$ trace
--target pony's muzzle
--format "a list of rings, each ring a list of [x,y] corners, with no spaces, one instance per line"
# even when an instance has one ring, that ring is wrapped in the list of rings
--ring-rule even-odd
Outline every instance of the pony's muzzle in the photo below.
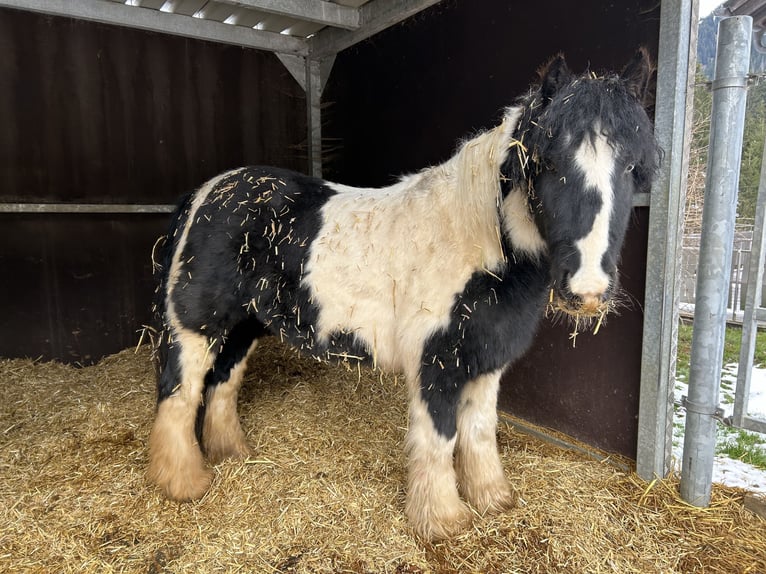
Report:
[[[551,295],[551,299],[550,306],[555,309],[574,316],[601,316],[609,307],[613,292],[613,284],[610,282],[604,289],[592,290],[581,292],[574,292],[568,283],[563,289],[558,289],[554,286]]]
[[[602,292],[603,293],[588,293],[574,297],[578,300],[575,306],[578,310],[586,314],[594,314],[599,311],[606,299],[606,293]]]

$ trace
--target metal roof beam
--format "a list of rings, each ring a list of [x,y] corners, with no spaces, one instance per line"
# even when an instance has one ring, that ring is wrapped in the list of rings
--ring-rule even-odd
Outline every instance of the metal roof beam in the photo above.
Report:
[[[360,14],[358,9],[351,8],[323,0],[218,0],[223,2],[247,8],[253,8],[259,11],[283,16],[287,16],[301,20],[313,22],[328,26],[352,30],[359,28],[360,22]]]
[[[425,9],[439,2],[441,0],[373,0],[359,7],[360,24],[359,29],[352,31],[346,31],[333,28],[325,28],[309,39],[311,58],[320,59],[337,53],[388,28]]]
[[[308,50],[304,39],[290,37],[286,35],[175,14],[171,14],[155,10],[99,0],[79,0],[75,2],[71,0],[0,0],[0,7],[16,8],[54,15],[74,18],[206,40],[290,54],[306,55]]]

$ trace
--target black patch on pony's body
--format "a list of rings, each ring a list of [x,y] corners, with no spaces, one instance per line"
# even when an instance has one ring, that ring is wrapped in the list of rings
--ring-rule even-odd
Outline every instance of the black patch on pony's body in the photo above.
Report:
[[[314,345],[312,326],[318,316],[307,290],[300,285],[308,250],[321,226],[321,207],[335,193],[320,180],[284,169],[265,167],[252,167],[239,170],[221,179],[208,192],[207,198],[194,215],[194,221],[187,221],[195,194],[183,200],[172,221],[167,243],[167,253],[176,252],[184,228],[188,226],[188,235],[180,257],[179,276],[171,295],[177,319],[182,327],[204,335],[215,341],[217,356],[214,366],[206,378],[206,386],[227,380],[231,369],[244,355],[254,339],[269,333],[278,335],[297,347]],[[168,360],[161,362],[172,372],[160,377],[160,399],[170,395],[177,380],[177,356],[165,333],[161,345]],[[165,293],[171,261],[166,257],[159,292]],[[162,314],[166,309],[163,300],[160,307]]]
[[[250,347],[254,340],[268,334],[261,321],[251,316],[235,325],[231,330],[220,352],[216,357],[213,367],[207,374],[205,378],[205,387],[215,385],[228,380],[230,371],[245,358]]]
[[[332,333],[326,343],[318,344],[314,335],[319,312],[302,280],[309,250],[322,225],[321,208],[336,193],[321,180],[283,169],[267,167],[247,167],[222,178],[210,190],[205,201],[197,210],[192,221],[187,220],[194,194],[181,205],[169,235],[177,243],[185,226],[190,225],[182,254],[179,277],[171,295],[178,320],[182,327],[204,335],[213,340],[217,354],[213,368],[206,376],[205,387],[227,381],[230,371],[246,354],[253,340],[266,335],[274,335],[305,353],[326,359],[351,357],[366,361],[370,360],[366,351],[350,333]],[[170,395],[178,373],[172,372],[160,384],[160,399]],[[169,259],[164,269],[171,268]]]
[[[205,376],[204,385],[205,389],[227,381],[230,376],[231,370],[246,357],[249,349],[254,340],[268,334],[260,321],[253,317],[249,317],[236,325],[231,330],[220,352],[216,357],[213,367]],[[195,431],[197,438],[201,441],[206,402],[204,400],[198,409],[195,425]]]
[[[422,358],[421,375],[421,395],[426,404],[438,433],[451,439],[456,434],[456,411],[459,398],[465,384],[477,377],[500,369],[519,358],[528,348],[532,341],[545,303],[548,278],[548,265],[544,259],[534,260],[520,254],[515,254],[497,274],[500,279],[484,272],[475,272],[462,292],[457,295],[451,312],[449,326],[433,334],[425,342]]]
[[[214,337],[220,334],[225,336],[232,327],[252,314],[271,330],[277,330],[308,306],[308,294],[300,285],[308,248],[321,227],[321,207],[334,193],[323,181],[282,169],[263,167],[241,169],[218,182],[210,191],[204,204],[199,207],[190,226],[181,259],[180,277],[173,293],[176,314],[184,327]],[[297,333],[283,333],[291,341],[310,337],[304,328]],[[307,308],[307,318],[312,314]]]

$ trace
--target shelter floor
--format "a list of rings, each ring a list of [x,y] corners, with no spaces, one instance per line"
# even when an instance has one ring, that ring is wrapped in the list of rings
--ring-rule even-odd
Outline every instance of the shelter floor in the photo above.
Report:
[[[433,545],[414,538],[404,515],[406,399],[403,379],[366,370],[357,371],[300,357],[274,340],[264,340],[253,357],[240,400],[240,416],[254,453],[245,461],[228,461],[216,466],[213,487],[200,501],[181,504],[167,501],[145,480],[148,435],[154,411],[154,375],[148,348],[128,349],[85,368],[23,360],[0,360],[0,377],[7,392],[0,408],[0,572],[159,572],[431,573],[473,572],[534,573],[707,573],[766,572],[766,523],[743,508],[744,491],[715,486],[711,509],[692,509],[678,498],[676,477],[650,484],[607,463],[551,445],[501,423],[498,439],[506,473],[518,496],[517,507],[501,516],[475,518],[472,528],[453,540]]]

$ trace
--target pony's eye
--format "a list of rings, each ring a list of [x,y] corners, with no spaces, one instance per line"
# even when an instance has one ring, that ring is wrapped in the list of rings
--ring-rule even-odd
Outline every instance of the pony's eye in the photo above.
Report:
[[[625,169],[625,173],[629,173],[633,171],[635,169],[635,165],[633,164],[628,164]]]

